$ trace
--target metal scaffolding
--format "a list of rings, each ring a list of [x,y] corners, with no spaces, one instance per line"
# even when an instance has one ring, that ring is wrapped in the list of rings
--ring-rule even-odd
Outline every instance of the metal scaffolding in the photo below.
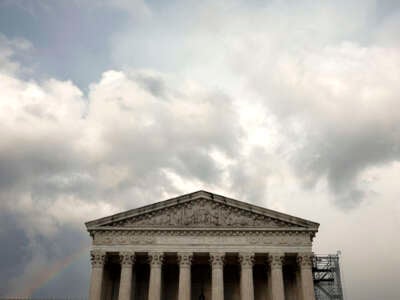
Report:
[[[342,300],[344,299],[342,286],[341,279],[340,267],[339,262],[339,257],[340,251],[338,254],[332,255],[315,255],[313,261],[313,274],[314,284],[316,299],[321,300],[335,299]]]

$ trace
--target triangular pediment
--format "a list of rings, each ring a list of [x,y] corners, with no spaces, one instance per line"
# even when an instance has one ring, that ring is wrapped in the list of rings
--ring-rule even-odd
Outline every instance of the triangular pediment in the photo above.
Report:
[[[203,191],[185,195],[146,206],[86,223],[89,230],[105,228],[111,229],[112,228],[159,228],[163,229],[174,228],[269,228],[293,228],[317,230],[319,225],[316,223],[274,211],[229,198]]]

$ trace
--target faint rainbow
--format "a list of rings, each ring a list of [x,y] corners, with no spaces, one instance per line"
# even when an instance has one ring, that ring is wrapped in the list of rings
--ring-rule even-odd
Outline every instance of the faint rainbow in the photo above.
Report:
[[[88,255],[90,247],[90,245],[84,245],[74,252],[64,258],[53,263],[47,267],[40,270],[35,274],[35,278],[31,281],[22,293],[21,297],[28,297],[26,298],[32,297],[33,293],[37,290],[45,285],[63,271],[74,262],[81,258],[84,255]]]

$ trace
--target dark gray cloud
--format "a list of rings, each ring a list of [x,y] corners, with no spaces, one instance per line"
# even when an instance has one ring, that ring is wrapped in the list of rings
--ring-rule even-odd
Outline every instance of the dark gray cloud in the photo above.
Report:
[[[89,236],[82,230],[73,229],[65,227],[58,232],[56,236],[50,239],[45,237],[36,237],[36,243],[41,247],[37,250],[42,252],[49,263],[45,267],[47,270],[41,274],[34,286],[32,286],[32,297],[52,297],[55,295],[67,295],[71,297],[81,298],[86,296],[88,292],[90,272],[90,264],[88,252],[90,241]]]
[[[277,168],[270,162],[273,160],[263,147],[254,147],[250,153],[237,158],[235,164],[232,165],[229,172],[230,176],[231,189],[237,193],[241,198],[245,198],[252,203],[257,204],[262,206],[265,205],[265,201],[268,197],[267,182],[269,178],[273,173],[277,172]]]
[[[366,126],[362,130],[353,134],[339,135],[337,131],[324,128],[320,128],[318,135],[308,142],[301,151],[296,159],[296,164],[299,168],[299,174],[309,174],[308,183],[314,184],[316,180],[322,176],[326,176],[331,188],[337,195],[336,203],[344,208],[354,208],[364,197],[370,190],[364,186],[357,186],[356,182],[358,174],[369,167],[383,164],[400,159],[399,143],[400,131],[394,128],[392,132],[386,128],[379,128],[378,123],[370,127]],[[350,119],[347,126],[352,126]]]
[[[8,291],[8,284],[10,279],[22,274],[27,263],[31,260],[32,256],[29,245],[29,238],[23,229],[19,227],[19,222],[14,216],[4,212],[0,214],[0,238],[2,245],[0,252],[1,257],[0,264],[1,273],[0,276],[0,295],[6,295]]]
[[[289,149],[286,156],[306,186],[313,187],[322,180],[326,180],[335,198],[335,203],[342,208],[356,207],[369,191],[368,187],[362,185],[359,181],[359,176],[370,167],[382,165],[399,159],[400,137],[399,124],[400,116],[393,108],[398,106],[399,84],[398,70],[400,63],[400,56],[397,48],[400,41],[394,31],[389,30],[397,27],[394,23],[386,24],[387,18],[398,13],[399,8],[394,6],[391,12],[376,2],[370,2],[355,13],[346,10],[352,7],[359,7],[360,2],[350,2],[342,6],[321,4],[313,6],[309,12],[302,11],[308,6],[298,3],[292,5],[279,3],[272,5],[275,9],[279,7],[286,12],[293,12],[279,27],[269,27],[262,14],[253,13],[253,23],[259,24],[255,29],[239,38],[242,42],[236,49],[231,62],[237,72],[241,73],[249,89],[258,93],[258,102],[265,106],[265,116],[276,118],[280,133],[287,137],[280,147]],[[374,32],[367,31],[371,21],[370,16],[378,14],[379,10],[380,21],[374,24]],[[376,37],[376,33],[384,31],[391,42],[391,46]],[[265,9],[263,13],[278,22],[277,12]],[[339,30],[334,26],[345,20],[350,26]],[[323,14],[330,15],[328,24],[320,19]],[[238,23],[247,27],[246,17]],[[295,11],[301,13],[294,18]],[[226,28],[232,32],[235,28]]]
[[[400,115],[392,110],[396,105],[399,91],[396,72],[385,65],[399,66],[400,56],[391,50],[378,49],[366,50],[354,45],[343,44],[328,50],[330,57],[326,57],[327,52],[305,54],[304,62],[290,65],[283,61],[278,63],[275,70],[282,69],[278,76],[265,86],[260,79],[256,81],[262,97],[266,97],[265,104],[268,113],[275,114],[280,119],[281,132],[287,134],[288,143],[298,142],[296,150],[291,152],[291,159],[300,177],[306,185],[313,186],[322,178],[326,178],[331,189],[336,195],[336,203],[343,208],[355,207],[369,191],[367,187],[359,186],[358,175],[368,168],[384,164],[399,159],[400,139],[400,130],[398,126]],[[294,83],[286,77],[288,71],[296,78]],[[281,63],[291,70],[283,71]],[[349,61],[357,58],[357,63]]]
[[[9,234],[14,234],[10,240],[10,246],[14,246],[13,252],[12,256],[8,255],[9,260],[4,260],[2,268],[2,276],[4,275],[1,290],[1,295],[5,296],[54,297],[54,295],[65,296],[80,298],[86,297],[88,292],[90,267],[88,252],[89,251],[90,239],[84,231],[66,226],[57,231],[57,235],[49,237],[38,233],[33,236],[18,239],[18,233],[14,230],[9,230]],[[15,226],[20,226],[20,221],[16,219],[14,223]],[[7,248],[2,250],[7,256]]]

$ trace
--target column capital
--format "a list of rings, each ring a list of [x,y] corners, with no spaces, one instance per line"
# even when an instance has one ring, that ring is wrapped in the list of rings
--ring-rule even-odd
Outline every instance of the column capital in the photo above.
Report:
[[[135,260],[135,256],[134,252],[121,252],[120,251],[119,256],[121,267],[126,267],[131,266],[134,264]]]
[[[106,259],[106,252],[99,250],[92,250],[90,251],[91,261],[92,267],[103,267]]]
[[[222,268],[224,264],[225,254],[224,252],[216,252],[214,253],[210,253],[210,262],[213,268]]]
[[[154,267],[161,267],[163,262],[164,256],[165,255],[161,252],[150,252],[148,253],[150,266],[153,268]]]
[[[243,253],[239,253],[239,261],[242,269],[243,268],[252,268],[252,267],[254,263],[254,253],[250,252],[241,252]]]
[[[298,265],[302,268],[312,268],[313,258],[313,253],[309,252],[307,253],[298,253],[297,256],[297,261]]]
[[[276,268],[281,268],[284,261],[285,256],[284,253],[270,253],[268,256],[268,262],[271,268],[271,269]]]
[[[180,267],[190,267],[192,262],[193,253],[189,252],[178,252],[177,256]]]

